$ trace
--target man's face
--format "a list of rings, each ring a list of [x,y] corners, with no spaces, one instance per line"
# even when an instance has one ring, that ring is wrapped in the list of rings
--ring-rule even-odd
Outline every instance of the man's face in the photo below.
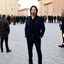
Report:
[[[31,15],[33,16],[37,16],[36,15],[37,12],[35,7],[32,7],[31,11]]]

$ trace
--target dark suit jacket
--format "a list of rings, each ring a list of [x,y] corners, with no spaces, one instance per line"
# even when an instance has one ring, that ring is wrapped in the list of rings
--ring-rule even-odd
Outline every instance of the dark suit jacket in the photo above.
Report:
[[[35,31],[35,36],[39,37],[43,37],[45,30],[44,20],[40,17],[38,16],[36,16],[36,18],[34,22],[35,22],[34,25],[34,31],[35,29],[34,33]],[[26,21],[25,32],[25,36],[28,37],[30,36],[29,28],[30,26],[30,20],[31,22],[30,17],[31,16],[27,17]]]
[[[0,19],[0,38],[8,38],[8,35],[10,32],[9,24],[7,20],[2,19],[1,21]]]
[[[62,22],[61,29],[63,33],[64,31],[64,18],[63,16],[61,22]]]

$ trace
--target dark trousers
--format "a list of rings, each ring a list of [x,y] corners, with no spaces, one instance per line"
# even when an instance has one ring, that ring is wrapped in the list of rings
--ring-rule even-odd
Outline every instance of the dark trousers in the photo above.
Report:
[[[8,42],[8,38],[1,38],[1,51],[3,51],[3,41],[5,40],[6,51],[9,51]]]
[[[38,64],[42,64],[42,59],[41,46],[41,41],[40,37],[31,37],[33,36],[29,37],[28,36],[27,41],[28,50],[29,60],[29,64],[33,64],[33,53],[32,52],[33,48],[33,44],[35,44],[36,49],[38,56]]]
[[[56,20],[54,20],[54,23],[56,23]]]

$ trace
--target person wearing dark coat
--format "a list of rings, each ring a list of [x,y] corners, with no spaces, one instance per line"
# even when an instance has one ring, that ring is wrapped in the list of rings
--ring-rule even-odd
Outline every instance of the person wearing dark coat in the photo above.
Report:
[[[54,23],[56,23],[56,16],[52,17],[54,18]]]
[[[48,17],[48,23],[50,23],[50,14]]]
[[[18,24],[20,21],[20,20],[19,16],[16,16],[16,20]]]
[[[0,14],[0,16],[0,21],[2,18]]]
[[[16,25],[17,20],[16,22],[16,16],[13,16],[13,25]]]
[[[37,15],[38,10],[36,6],[32,6],[30,9],[30,12],[31,16],[27,17],[26,21],[25,30],[25,36],[27,40],[28,53],[29,57],[29,64],[33,64],[33,51],[32,53],[33,48],[33,44],[35,44],[36,49],[38,57],[38,64],[42,64],[42,58],[41,45],[41,38],[43,37],[45,30],[44,20],[40,17]]]
[[[11,23],[11,18],[8,14],[7,19],[10,25]]]
[[[62,11],[62,16],[61,25],[62,35],[63,41],[61,45],[58,46],[60,47],[64,47],[64,11]]]
[[[21,16],[21,24],[24,24],[25,22],[26,17],[25,16]]]
[[[10,29],[8,21],[6,19],[6,15],[3,15],[2,18],[2,20],[0,20],[0,32],[1,44],[1,52],[3,52],[3,41],[5,40],[6,51],[7,53],[12,51],[10,50],[9,49],[8,42],[8,38],[10,31]]]
[[[51,15],[51,23],[53,23],[53,15]]]

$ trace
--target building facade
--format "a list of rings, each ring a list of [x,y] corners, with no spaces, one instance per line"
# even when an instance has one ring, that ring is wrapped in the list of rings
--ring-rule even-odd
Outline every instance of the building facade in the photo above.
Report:
[[[14,16],[18,15],[18,0],[0,0],[0,14],[3,15],[1,14],[10,15],[16,15]]]
[[[28,8],[24,8],[20,10],[18,10],[18,16],[29,16],[30,14],[30,9]]]
[[[18,5],[18,10],[22,9],[21,8],[21,5],[19,3]]]
[[[51,15],[61,15],[61,13],[64,9],[64,0],[38,0],[39,4],[39,15],[48,15],[46,16]]]

